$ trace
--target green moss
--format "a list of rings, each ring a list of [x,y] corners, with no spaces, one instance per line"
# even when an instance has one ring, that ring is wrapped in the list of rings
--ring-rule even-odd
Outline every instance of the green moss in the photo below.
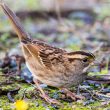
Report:
[[[1,85],[0,90],[1,88],[1,95],[2,93],[4,91],[6,91],[8,94],[8,91],[13,90],[15,90],[18,86],[20,89],[17,94],[11,94],[14,96],[12,96],[15,100],[16,101],[21,99],[25,99],[29,104],[29,110],[57,110],[55,109],[62,110],[103,110],[109,108],[110,108],[110,104],[106,105],[102,104],[102,102],[96,101],[93,103],[86,106],[83,105],[83,102],[85,101],[78,102],[74,102],[72,103],[66,102],[60,99],[61,95],[60,91],[59,93],[58,90],[59,89],[49,88],[47,87],[44,89],[46,93],[48,93],[50,97],[58,99],[64,106],[58,106],[58,108],[54,108],[56,107],[50,105],[41,98],[39,97],[39,93],[35,87],[29,84],[14,80],[10,79],[14,83],[6,85],[5,83],[5,85]],[[12,110],[13,107],[14,109],[14,104],[11,102],[9,100],[7,96],[8,95],[2,95],[0,97],[0,108],[4,110]],[[6,81],[6,79],[9,80],[9,79],[4,76],[0,76],[0,77],[2,80],[0,82],[1,83]]]
[[[7,96],[0,96],[0,108],[4,110],[12,110],[12,107],[11,109],[12,106],[12,102],[11,104],[7,98]]]

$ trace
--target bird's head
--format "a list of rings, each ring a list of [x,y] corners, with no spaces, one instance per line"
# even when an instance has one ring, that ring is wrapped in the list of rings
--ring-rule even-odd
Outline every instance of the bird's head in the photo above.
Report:
[[[68,59],[71,63],[72,64],[76,66],[76,67],[80,69],[80,68],[83,69],[89,66],[94,64],[95,58],[95,57],[92,53],[83,51],[74,51],[76,52],[72,52],[68,53]]]

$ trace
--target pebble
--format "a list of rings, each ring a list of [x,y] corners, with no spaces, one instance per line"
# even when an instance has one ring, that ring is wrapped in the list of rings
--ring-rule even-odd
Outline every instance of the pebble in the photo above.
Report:
[[[22,78],[27,82],[29,83],[33,81],[32,73],[31,73],[27,67],[26,67],[22,70],[21,74],[21,78]]]

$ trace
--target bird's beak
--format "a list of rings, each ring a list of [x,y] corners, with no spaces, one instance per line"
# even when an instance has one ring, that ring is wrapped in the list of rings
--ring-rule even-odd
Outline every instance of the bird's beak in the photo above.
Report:
[[[94,62],[91,62],[89,66],[85,68],[84,67],[83,73],[89,72],[92,67],[95,66],[99,66],[100,64],[100,62],[96,60],[92,61]]]
[[[91,64],[91,66],[98,66],[102,63],[96,60],[94,60]]]

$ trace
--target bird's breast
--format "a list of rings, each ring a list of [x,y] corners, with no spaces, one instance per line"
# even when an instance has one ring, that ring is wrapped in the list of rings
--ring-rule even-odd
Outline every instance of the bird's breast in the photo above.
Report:
[[[56,69],[53,68],[53,70],[50,70],[44,67],[37,61],[33,60],[34,61],[30,60],[29,62],[29,59],[26,63],[26,64],[28,68],[31,72],[34,78],[42,82],[43,83],[48,85],[51,86],[59,88],[62,87],[67,87],[67,88],[73,85],[77,85],[82,82],[85,78],[85,75],[77,74],[79,73],[75,74],[73,73],[75,72],[69,72],[63,69],[58,68]]]

